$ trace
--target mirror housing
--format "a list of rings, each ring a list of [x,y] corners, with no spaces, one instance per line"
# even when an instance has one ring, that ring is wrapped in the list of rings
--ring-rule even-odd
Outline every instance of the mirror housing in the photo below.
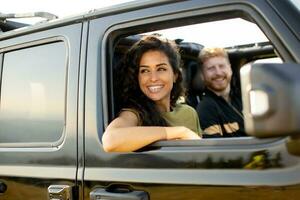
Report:
[[[242,67],[240,71],[241,79],[241,85],[243,104],[243,108],[245,128],[246,132],[250,135],[263,138],[269,137],[288,136],[296,136],[300,135],[300,64],[284,63],[255,63],[257,64],[249,63]]]

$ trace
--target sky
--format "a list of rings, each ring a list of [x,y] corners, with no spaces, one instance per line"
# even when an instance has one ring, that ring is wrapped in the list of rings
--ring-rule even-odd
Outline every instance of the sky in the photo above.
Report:
[[[240,20],[236,19],[225,24],[221,23],[217,25],[210,23],[206,23],[197,28],[198,31],[192,31],[186,28],[182,29],[163,31],[165,36],[171,39],[175,39],[174,33],[178,33],[180,30],[180,35],[185,38],[186,42],[194,41],[206,46],[222,46],[224,47],[243,43],[245,44],[249,43],[267,41],[266,37],[259,31],[258,27],[251,23],[244,20]],[[87,11],[99,8],[110,6],[114,4],[127,3],[134,0],[1,0],[6,2],[1,4],[0,12],[7,14],[12,13],[22,13],[46,11],[56,15],[61,18],[87,12]],[[38,18],[34,20],[20,21],[22,22],[33,23],[42,19]],[[211,35],[215,32],[215,36]],[[202,42],[198,42],[200,38]],[[299,2],[300,0],[294,0]]]

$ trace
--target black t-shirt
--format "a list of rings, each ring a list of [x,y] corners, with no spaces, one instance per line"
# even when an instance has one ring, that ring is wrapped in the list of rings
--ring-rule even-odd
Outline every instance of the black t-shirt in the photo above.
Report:
[[[244,121],[242,113],[242,105],[241,101],[240,96],[231,94],[230,93],[231,103],[228,103],[224,98],[217,95],[213,92],[207,89],[206,89],[203,95],[202,101],[198,104],[197,108],[197,112],[200,120],[200,125],[203,131],[204,131],[203,136],[204,138],[215,137],[233,137],[246,136],[244,128]]]

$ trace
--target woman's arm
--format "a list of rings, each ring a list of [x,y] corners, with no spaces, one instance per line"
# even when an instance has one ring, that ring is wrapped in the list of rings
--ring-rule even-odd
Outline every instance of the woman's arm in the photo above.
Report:
[[[123,111],[117,118],[112,121],[106,129],[102,137],[103,147],[106,152],[129,152],[134,151],[143,147],[156,141],[162,140],[183,139],[201,139],[197,134],[185,127],[174,127],[138,126],[138,118],[133,112],[127,111]]]

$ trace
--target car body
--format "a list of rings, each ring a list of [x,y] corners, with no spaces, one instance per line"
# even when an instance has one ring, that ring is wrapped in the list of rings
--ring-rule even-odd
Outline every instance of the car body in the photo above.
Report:
[[[300,156],[289,153],[286,146],[287,137],[259,139],[253,137],[237,138],[223,138],[194,141],[163,141],[157,142],[140,151],[124,153],[105,153],[102,147],[101,138],[106,126],[118,114],[116,87],[114,90],[114,67],[118,62],[116,51],[121,48],[121,56],[130,45],[122,47],[120,43],[121,39],[133,35],[188,24],[240,17],[257,24],[273,46],[262,44],[250,49],[238,47],[229,49],[231,61],[237,63],[236,75],[244,63],[263,58],[278,56],[286,63],[300,63],[300,34],[299,7],[289,1],[271,0],[194,0],[186,1],[157,0],[153,1],[137,1],[117,6],[97,10],[73,17],[48,22],[10,31],[0,34],[0,71],[1,75],[0,134],[0,200],[39,199],[172,199],[298,199],[300,192]],[[197,53],[192,54],[194,48],[190,48],[186,62],[197,59]]]

